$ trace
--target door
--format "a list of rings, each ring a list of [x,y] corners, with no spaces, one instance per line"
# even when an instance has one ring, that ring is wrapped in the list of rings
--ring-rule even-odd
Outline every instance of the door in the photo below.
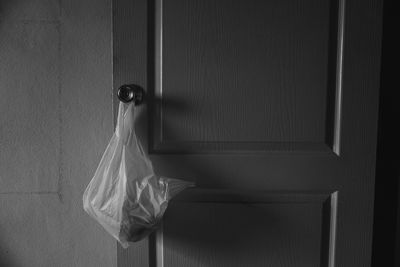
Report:
[[[267,0],[113,0],[114,88],[126,83],[139,85],[146,90],[145,104],[140,106],[139,133],[159,175],[196,181],[198,188],[187,190],[171,203],[165,215],[162,228],[151,237],[126,249],[118,248],[118,266],[163,266],[168,267],[189,266],[267,266],[280,267],[345,266],[354,267],[370,265],[373,210],[375,154],[380,60],[381,0]],[[114,96],[115,110],[119,101]]]

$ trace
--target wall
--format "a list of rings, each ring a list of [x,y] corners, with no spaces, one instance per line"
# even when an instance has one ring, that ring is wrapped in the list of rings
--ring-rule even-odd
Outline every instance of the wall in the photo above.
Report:
[[[116,266],[116,242],[92,219],[82,210],[82,194],[93,174],[112,132],[113,126],[112,118],[111,13],[111,0],[58,0],[1,0],[0,5],[0,266]]]

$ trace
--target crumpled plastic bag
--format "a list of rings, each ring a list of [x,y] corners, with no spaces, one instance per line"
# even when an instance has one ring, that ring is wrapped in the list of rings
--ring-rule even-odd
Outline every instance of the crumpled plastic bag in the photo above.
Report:
[[[150,160],[145,153],[135,133],[134,125],[135,121],[135,104],[125,104],[121,102],[119,106],[118,117],[116,129],[105,151],[94,176],[87,187],[83,196],[83,206],[85,211],[96,220],[125,248],[129,247],[129,242],[139,241],[147,236],[156,229],[167,207],[169,200],[186,188],[194,185],[193,183],[173,178],[160,177],[155,174]]]

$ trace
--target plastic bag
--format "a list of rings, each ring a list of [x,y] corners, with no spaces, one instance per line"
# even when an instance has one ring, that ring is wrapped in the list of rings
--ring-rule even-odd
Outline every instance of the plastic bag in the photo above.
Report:
[[[121,243],[122,247],[127,248],[130,242],[140,241],[156,229],[168,205],[168,201],[178,193],[188,187],[194,185],[192,183],[176,179],[155,176],[150,159],[146,155],[135,133],[134,126],[135,120],[134,116],[135,104],[125,104],[121,102],[119,106],[117,126],[94,175],[83,195],[83,206],[85,211],[96,220],[115,238]]]

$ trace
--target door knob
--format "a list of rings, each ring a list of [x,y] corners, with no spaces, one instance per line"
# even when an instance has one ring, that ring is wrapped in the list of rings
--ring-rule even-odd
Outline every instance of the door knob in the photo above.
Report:
[[[130,84],[132,85],[123,85],[118,88],[118,90],[117,95],[119,100],[125,103],[128,103],[133,101],[135,105],[138,105],[142,103],[144,99],[144,90],[140,86],[134,85]]]

